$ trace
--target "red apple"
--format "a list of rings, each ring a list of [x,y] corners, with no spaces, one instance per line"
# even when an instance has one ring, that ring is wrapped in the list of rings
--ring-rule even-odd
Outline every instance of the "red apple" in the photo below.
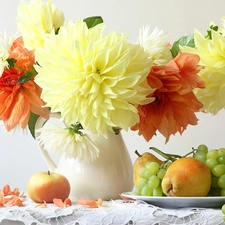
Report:
[[[28,182],[27,186],[27,190],[28,194],[31,199],[32,200],[37,203],[43,203],[44,201],[47,203],[52,203],[54,198],[57,198],[62,199],[63,202],[69,195],[70,193],[70,185],[68,179],[64,176],[58,173],[52,172],[50,174],[49,170],[48,172],[39,172],[31,176],[31,177]]]

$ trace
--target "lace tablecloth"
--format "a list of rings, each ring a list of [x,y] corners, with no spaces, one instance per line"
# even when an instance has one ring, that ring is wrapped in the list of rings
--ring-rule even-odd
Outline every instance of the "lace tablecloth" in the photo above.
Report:
[[[52,204],[48,204],[47,208],[36,207],[36,204],[28,201],[25,206],[19,207],[13,206],[0,208],[0,225],[50,225],[48,224],[57,225],[160,225],[177,224],[200,225],[218,225],[225,224],[223,220],[223,215],[221,209],[193,208],[171,209],[166,209],[151,205],[141,201],[130,201],[116,200],[114,201],[105,201],[101,207],[92,209],[77,204],[64,208],[60,208]]]

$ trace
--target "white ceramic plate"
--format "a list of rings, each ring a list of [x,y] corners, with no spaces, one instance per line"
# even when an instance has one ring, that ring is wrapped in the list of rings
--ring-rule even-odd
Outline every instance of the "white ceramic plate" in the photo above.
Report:
[[[224,203],[225,205],[225,196],[205,197],[168,197],[138,196],[133,194],[135,193],[131,192],[125,192],[120,195],[123,197],[130,198],[136,200],[141,200],[146,202],[150,204],[165,208],[176,208],[191,207],[210,208],[220,208]]]

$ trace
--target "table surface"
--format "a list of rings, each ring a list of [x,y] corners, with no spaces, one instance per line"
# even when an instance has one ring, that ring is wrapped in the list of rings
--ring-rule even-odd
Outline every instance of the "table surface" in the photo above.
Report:
[[[225,224],[221,209],[203,208],[190,208],[168,209],[155,206],[142,201],[126,201],[121,199],[109,201],[104,201],[101,207],[92,209],[87,207],[76,204],[75,203],[71,206],[63,208],[59,208],[53,204],[47,204],[46,208],[39,207],[29,199],[24,202],[24,206],[20,206],[0,207],[0,225],[50,225],[48,224],[57,225],[113,225],[166,225],[170,224],[207,225],[218,225]]]

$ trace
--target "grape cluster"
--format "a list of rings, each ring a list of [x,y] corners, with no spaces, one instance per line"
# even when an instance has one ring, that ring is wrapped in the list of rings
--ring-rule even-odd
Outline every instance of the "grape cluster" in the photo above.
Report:
[[[211,187],[208,196],[225,196],[225,148],[213,149],[209,150],[207,146],[201,143],[196,149],[192,147],[192,151],[182,157],[184,157],[192,155],[195,158],[205,163],[211,172],[212,177],[211,182]],[[138,187],[136,187],[135,192],[136,195],[147,196],[164,196],[161,186],[161,182],[165,174],[167,169],[172,162],[181,157],[177,155],[171,154],[166,154],[154,148],[155,150],[166,158],[166,159],[161,166],[156,162],[147,162],[144,167],[139,170],[138,174],[142,179]]]
[[[196,150],[195,154],[193,156],[197,159],[205,163],[210,170],[211,172],[212,177],[211,182],[211,188],[208,195],[211,196],[225,196],[225,148],[214,149],[208,150],[207,146],[203,144],[200,144]]]
[[[156,162],[147,162],[144,167],[139,170],[138,174],[142,179],[140,183],[136,188],[135,191],[135,195],[144,196],[162,196],[164,195],[161,187],[161,182],[166,172],[166,166],[170,166],[168,165],[163,166],[165,167],[160,167],[160,165]]]
[[[206,164],[209,169],[211,173],[211,187],[208,196],[225,196],[225,148],[211,149],[210,151],[207,146],[201,143],[196,149],[192,147],[192,151],[185,155],[184,157],[190,156],[190,155]],[[138,174],[142,179],[139,185],[135,190],[135,194],[141,196],[165,196],[162,190],[161,182],[165,174],[167,169],[170,165],[174,161],[179,158],[182,158],[181,156],[172,154],[166,154],[155,148],[151,148],[166,159],[160,166],[157,162],[147,162],[143,168],[139,170]],[[221,208],[222,212],[224,215],[224,222],[225,220],[225,203]]]
[[[211,180],[211,188],[208,194],[210,196],[225,196],[225,148],[214,149],[208,150],[208,148],[206,145],[202,144],[203,145],[199,145],[194,156],[196,158],[203,162],[207,165],[211,172],[212,177]],[[225,215],[225,204],[221,207],[221,212]],[[225,217],[224,215],[224,220],[225,222]]]

